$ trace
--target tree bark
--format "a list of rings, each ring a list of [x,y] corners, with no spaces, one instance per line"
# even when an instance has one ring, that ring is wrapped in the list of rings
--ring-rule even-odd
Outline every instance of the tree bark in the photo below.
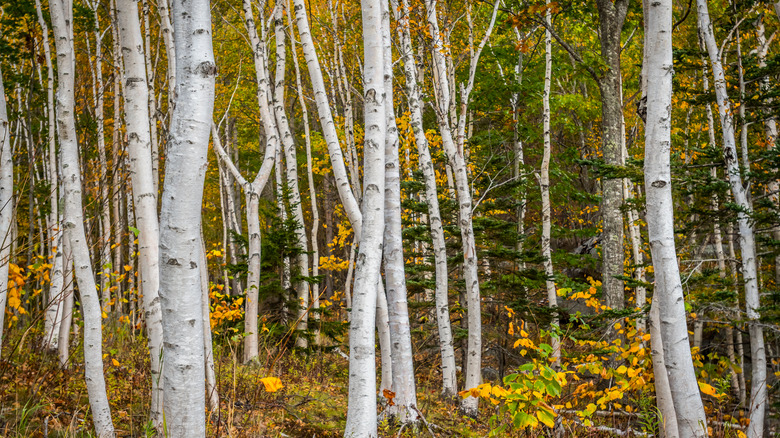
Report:
[[[163,372],[165,418],[169,437],[205,437],[205,396],[204,337],[201,280],[199,271],[201,247],[200,243],[201,211],[210,130],[212,123],[216,69],[212,47],[210,2],[206,0],[174,0],[173,11],[176,52],[176,105],[171,119],[160,220],[160,294],[163,316],[163,333],[165,366]]]
[[[80,165],[75,120],[75,99],[74,95],[75,55],[73,43],[72,12],[70,4],[63,0],[52,0],[50,4],[51,21],[53,26],[58,64],[57,117],[64,196],[64,217],[63,224],[73,257],[75,268],[75,276],[80,290],[82,314],[84,319],[84,347],[85,377],[96,434],[100,437],[114,436],[114,431],[103,372],[102,341],[102,321],[100,303],[96,288],[84,226]]]
[[[8,294],[9,269],[11,258],[11,226],[14,216],[13,189],[14,184],[13,171],[13,155],[11,149],[11,127],[6,106],[6,101],[2,73],[0,71],[0,347],[2,343],[5,312]]]
[[[159,226],[157,214],[156,178],[152,157],[151,124],[149,110],[149,87],[146,74],[145,55],[136,0],[116,0],[119,33],[124,61],[123,81],[125,85],[124,106],[127,131],[129,160],[135,211],[135,220],[138,231],[138,269],[141,282],[140,290],[143,300],[151,368],[151,419],[158,433],[163,433],[163,390],[160,379],[162,368],[162,317],[159,294],[160,269],[159,262]]]
[[[423,124],[420,90],[418,84],[418,72],[412,44],[409,13],[410,9],[408,0],[401,0],[401,9],[393,2],[392,7],[398,22],[398,30],[403,61],[410,114],[410,124],[413,131],[418,153],[418,162],[424,178],[426,199],[428,207],[428,219],[433,246],[436,281],[435,299],[439,344],[442,360],[442,393],[447,398],[455,397],[457,393],[457,384],[455,358],[449,308],[447,255],[437,190],[435,170]]]
[[[740,209],[737,214],[738,231],[740,242],[746,308],[750,337],[752,370],[750,408],[750,422],[746,434],[751,437],[763,437],[764,416],[767,400],[766,371],[767,367],[763,333],[759,320],[760,316],[759,311],[760,305],[754,232],[751,222],[752,206],[748,199],[748,191],[743,184],[735,138],[731,103],[728,96],[724,72],[721,62],[721,55],[715,39],[710,19],[706,0],[697,0],[697,8],[700,28],[709,55],[714,77],[713,85],[715,90],[719,113],[724,144],[724,158],[734,201]]]
[[[655,289],[653,301],[657,300],[664,359],[680,437],[707,437],[706,417],[700,395],[689,346],[683,294],[676,254],[674,235],[674,206],[672,197],[670,156],[671,136],[672,80],[673,69],[672,52],[672,2],[668,0],[645,3],[645,14],[647,33],[645,37],[647,89],[653,91],[647,95],[647,112],[645,134],[645,182],[648,231],[655,276]]]
[[[383,46],[381,33],[382,23],[381,0],[361,0],[364,55],[364,103],[365,125],[364,162],[364,189],[362,219],[362,229],[356,266],[355,282],[349,338],[350,343],[349,388],[348,411],[344,437],[355,438],[368,438],[377,437],[375,343],[374,338],[376,294],[382,256],[382,245],[385,222],[384,209],[385,187],[385,139],[386,131]],[[299,30],[301,20],[299,15]],[[342,202],[346,204],[342,195]]]

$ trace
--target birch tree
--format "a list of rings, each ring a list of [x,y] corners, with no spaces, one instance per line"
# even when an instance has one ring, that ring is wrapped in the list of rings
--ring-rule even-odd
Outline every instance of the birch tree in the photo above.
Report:
[[[543,100],[543,137],[544,147],[539,179],[541,191],[542,209],[542,233],[541,244],[545,270],[548,305],[553,309],[557,307],[557,295],[552,261],[551,240],[551,213],[549,168],[551,156],[551,143],[550,120],[551,115],[550,104],[551,81],[552,75],[552,39],[550,31],[551,10],[547,8],[545,15],[547,26],[545,30],[545,70]],[[552,357],[558,364],[561,353],[560,340],[555,332],[559,325],[558,313],[553,313],[551,323],[551,337]]]
[[[127,129],[129,160],[135,210],[135,220],[138,231],[138,266],[141,282],[141,292],[145,317],[151,368],[152,393],[150,414],[156,430],[163,433],[162,387],[160,378],[162,367],[162,318],[159,295],[159,225],[157,215],[157,198],[155,188],[155,173],[152,160],[152,144],[150,126],[148,86],[146,71],[144,47],[138,15],[137,2],[133,0],[116,0],[119,33],[124,61],[123,81],[125,85],[124,106]]]
[[[164,366],[163,372],[165,417],[168,434],[173,437],[205,437],[205,383],[203,314],[200,272],[200,241],[201,211],[210,129],[212,122],[216,70],[212,47],[210,2],[206,0],[173,0],[174,37],[176,48],[176,103],[170,125],[160,220],[160,293],[163,318]]]
[[[426,200],[428,208],[428,220],[433,245],[436,282],[435,297],[437,325],[442,366],[442,392],[445,397],[454,397],[457,393],[456,369],[449,309],[447,256],[436,182],[436,176],[427,138],[424,131],[417,65],[412,44],[409,13],[410,9],[408,0],[402,0],[400,9],[395,2],[391,4],[398,23],[398,30],[401,54],[403,61],[410,114],[410,124],[412,128],[418,153],[418,162],[424,178]]]
[[[14,216],[13,191],[14,182],[13,175],[13,156],[11,150],[11,127],[6,106],[6,98],[2,74],[0,70],[0,346],[2,346],[4,321],[8,292],[9,269],[11,258],[11,226]]]
[[[647,30],[645,51],[647,90],[653,90],[647,94],[647,111],[645,133],[645,178],[648,232],[655,277],[655,285],[653,301],[657,301],[664,360],[676,416],[679,437],[707,437],[706,418],[699,390],[688,341],[688,334],[682,287],[675,248],[672,188],[670,157],[671,138],[672,78],[673,72],[672,49],[672,1],[666,0],[658,2],[646,2],[645,15]]]
[[[713,77],[713,86],[716,95],[723,139],[723,156],[734,201],[739,208],[737,220],[745,295],[745,302],[750,338],[752,371],[749,415],[750,421],[746,434],[751,437],[763,437],[765,411],[767,400],[767,366],[764,340],[759,311],[760,305],[755,237],[751,222],[752,206],[748,198],[749,194],[747,186],[743,184],[735,138],[732,107],[728,94],[724,71],[721,60],[722,53],[716,42],[706,0],[697,0],[698,21],[710,60]]]
[[[75,121],[75,80],[75,55],[73,43],[73,22],[72,5],[66,0],[54,0],[49,3],[58,63],[57,114],[57,124],[64,195],[64,211],[63,224],[65,235],[69,242],[75,268],[75,275],[79,288],[82,313],[84,320],[84,349],[85,377],[95,429],[98,436],[103,437],[114,436],[114,431],[103,372],[102,341],[102,322],[100,302],[97,292],[84,226],[80,164]]]
[[[383,235],[385,227],[385,154],[386,116],[384,80],[384,55],[382,35],[382,9],[380,0],[361,0],[364,56],[364,104],[365,126],[362,228],[356,265],[355,281],[349,337],[350,347],[349,372],[349,395],[345,437],[366,438],[377,437],[376,405],[376,380],[374,328],[376,323],[375,306],[377,299],[377,283],[380,279]]]

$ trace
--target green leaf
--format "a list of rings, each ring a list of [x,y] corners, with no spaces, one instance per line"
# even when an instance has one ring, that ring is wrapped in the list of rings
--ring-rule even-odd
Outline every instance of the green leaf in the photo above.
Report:
[[[132,226],[129,226],[129,230],[133,233],[135,237],[138,237],[140,230]]]
[[[548,427],[553,428],[554,426],[554,413],[550,412],[545,409],[540,409],[536,414],[539,420]]]
[[[516,414],[513,419],[513,422],[516,428],[525,428],[529,427],[534,428],[538,425],[537,419],[533,416],[521,411]]]

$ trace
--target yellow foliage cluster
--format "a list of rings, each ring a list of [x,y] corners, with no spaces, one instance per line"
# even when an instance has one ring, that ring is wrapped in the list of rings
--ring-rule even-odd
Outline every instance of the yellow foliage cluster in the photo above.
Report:
[[[244,317],[244,313],[243,304],[244,298],[240,297],[233,299],[226,294],[220,293],[224,289],[224,285],[218,284],[212,284],[210,288],[211,307],[210,320],[212,330],[221,324],[239,320]]]

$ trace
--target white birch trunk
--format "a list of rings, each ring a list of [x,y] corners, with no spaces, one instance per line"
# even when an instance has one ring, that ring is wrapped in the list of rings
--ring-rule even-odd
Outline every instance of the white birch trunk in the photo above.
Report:
[[[163,372],[165,417],[168,434],[173,437],[205,437],[205,384],[203,310],[200,272],[199,268],[201,248],[200,241],[201,209],[210,130],[212,122],[216,68],[212,48],[210,4],[208,0],[174,0],[173,11],[176,52],[176,105],[171,119],[160,222],[160,295],[163,314],[164,366]]]
[[[76,132],[74,108],[75,102],[74,92],[75,58],[73,43],[72,6],[66,0],[54,0],[49,3],[58,61],[57,120],[60,148],[60,153],[64,195],[64,219],[63,223],[73,256],[76,277],[80,292],[82,313],[84,320],[84,346],[85,378],[96,432],[99,437],[114,436],[114,431],[103,372],[102,343],[102,321],[100,303],[96,288],[89,251],[85,235],[79,155]]]
[[[402,0],[400,11],[396,4],[392,4],[398,23],[398,30],[403,61],[410,114],[410,122],[415,138],[418,154],[418,164],[424,175],[426,201],[428,205],[428,219],[433,245],[436,282],[435,299],[439,344],[442,360],[443,395],[447,398],[455,397],[457,390],[456,368],[449,309],[447,255],[437,190],[435,171],[423,125],[420,91],[418,84],[418,73],[412,43],[408,13],[410,9],[408,0]]]
[[[385,218],[384,239],[384,263],[392,353],[392,389],[395,394],[393,410],[399,422],[403,424],[418,421],[417,405],[410,323],[408,311],[402,235],[399,146],[393,95],[393,70],[388,0],[381,0],[382,12],[382,32],[383,49],[386,133],[384,146],[385,160],[385,188],[384,211]]]
[[[152,389],[150,416],[155,428],[159,433],[163,433],[163,390],[160,379],[162,368],[162,318],[159,295],[159,225],[157,215],[156,177],[152,157],[152,146],[149,109],[149,87],[146,74],[145,55],[136,0],[116,0],[119,33],[124,61],[125,104],[124,108],[127,130],[129,160],[135,210],[135,221],[138,232],[138,269],[141,282],[140,293],[143,297],[143,304],[150,357]]]
[[[283,24],[283,9],[280,3],[276,8],[275,14],[276,60],[276,69],[273,99],[273,110],[284,150],[286,170],[286,178],[290,195],[290,207],[292,216],[299,226],[295,230],[297,241],[300,251],[296,258],[299,271],[298,276],[309,277],[308,241],[306,235],[298,178],[297,157],[296,148],[286,115],[284,94],[285,90],[286,53],[285,32]],[[306,278],[301,278],[295,286],[299,303],[298,322],[297,329],[301,331],[307,330],[308,326],[310,288]],[[304,348],[308,345],[305,337],[300,336],[296,340],[296,345]],[[281,167],[277,172],[282,172]]]
[[[645,182],[648,231],[655,276],[655,292],[654,301],[658,300],[658,308],[665,363],[680,437],[707,437],[706,419],[693,366],[689,344],[682,287],[677,262],[674,237],[674,206],[672,198],[670,156],[671,134],[672,62],[672,4],[670,0],[657,2],[646,2],[645,14],[647,33],[645,37],[647,90],[653,90],[647,94],[647,110],[645,142]]]
[[[202,297],[202,307],[203,325],[205,370],[206,378],[206,398],[208,401],[208,408],[211,413],[219,413],[219,400],[213,351],[213,344],[210,317],[210,299],[209,294],[210,286],[205,242],[201,228],[201,236],[200,241],[201,245],[200,258],[200,282]]]
[[[11,226],[14,216],[13,191],[14,182],[13,175],[13,155],[11,149],[11,127],[7,111],[2,72],[0,72],[0,346],[2,346],[5,310],[6,309],[9,275],[9,269],[11,258]]]
[[[713,85],[715,90],[719,113],[724,144],[724,158],[735,203],[741,208],[737,215],[738,231],[740,242],[746,309],[750,336],[752,371],[750,405],[750,422],[747,432],[748,437],[763,437],[764,416],[767,400],[766,372],[767,367],[763,333],[759,320],[759,309],[760,305],[754,232],[751,222],[752,207],[748,199],[748,192],[742,181],[741,173],[735,139],[731,103],[728,96],[724,72],[721,62],[719,49],[715,40],[706,0],[697,0],[697,8],[700,28],[709,55],[714,77]]]
[[[313,90],[321,127],[328,149],[338,192],[346,213],[354,230],[358,242],[362,228],[362,220],[360,208],[352,191],[336,129],[328,99],[319,60],[316,53],[310,29],[304,0],[293,0],[295,15],[303,52],[308,68],[309,75]]]
[[[73,289],[73,263],[69,240],[64,236],[61,238],[62,246],[63,285],[62,300],[62,318],[57,335],[58,337],[58,355],[60,367],[64,369],[67,368],[70,355],[70,335],[73,313],[74,298]],[[62,219],[59,223],[63,223]]]
[[[656,398],[656,402],[660,416],[659,432],[660,438],[675,438],[679,436],[676,413],[668,377],[666,370],[664,353],[658,300],[653,300],[650,309],[649,315],[651,342],[651,351],[654,374],[654,382]]]
[[[171,23],[171,17],[169,5],[169,0],[158,0],[158,12],[160,19],[159,24],[166,50],[168,70],[167,71],[168,93],[168,114],[169,118],[168,122],[170,131],[171,114],[174,109],[176,78],[176,48],[174,38],[174,32]]]
[[[259,219],[259,197],[269,177],[275,163],[279,140],[276,123],[269,104],[268,87],[268,75],[266,71],[267,59],[265,53],[265,42],[258,36],[251,0],[243,0],[244,21],[252,48],[257,84],[257,97],[259,105],[261,121],[265,135],[266,145],[265,155],[260,169],[251,184],[242,184],[247,198],[247,215],[249,239],[249,270],[246,293],[245,318],[244,361],[247,362],[258,359],[259,355],[257,318],[259,301],[261,234]],[[237,179],[241,176],[233,174]]]
[[[312,268],[311,275],[316,278],[319,274],[319,260],[318,233],[320,224],[316,192],[312,168],[312,162],[310,129],[307,105],[304,97],[295,39],[293,29],[291,14],[290,0],[287,1],[287,15],[291,36],[292,55],[295,73],[297,94],[301,108],[305,139],[307,171],[307,176],[311,206],[312,218],[312,222],[310,234],[312,257]],[[312,302],[312,309],[319,309],[319,301],[320,295],[319,288],[319,284],[315,282],[311,284]],[[314,330],[314,339],[316,345],[320,345],[319,328],[318,322]],[[319,321],[320,315],[318,312],[314,314],[315,321]]]
[[[383,46],[381,33],[382,21],[381,0],[361,0],[364,55],[364,101],[365,123],[363,204],[362,219],[362,229],[356,266],[355,282],[349,338],[350,343],[349,394],[345,438],[377,438],[375,345],[374,336],[377,281],[380,277],[383,235],[385,223],[384,210],[385,184],[385,155],[384,151],[386,131]],[[303,28],[299,14],[299,29]]]
[[[447,119],[447,112],[450,105],[450,87],[444,45],[439,29],[435,0],[426,0],[427,17],[434,43],[433,51],[434,69],[438,80],[434,82],[438,97],[437,117],[444,148],[453,170],[459,208],[459,225],[461,232],[464,260],[463,270],[466,287],[468,320],[468,336],[466,366],[465,388],[476,388],[481,382],[481,358],[482,354],[481,317],[481,304],[477,257],[472,218],[472,198],[469,186],[466,163],[462,152],[454,142],[450,125]],[[476,417],[478,410],[478,398],[469,396],[462,400],[461,407],[466,415]],[[471,77],[475,71],[476,64],[472,58]],[[494,10],[491,28],[494,22],[496,9]],[[469,84],[473,84],[472,76]],[[462,94],[467,98],[467,93]]]
[[[551,156],[551,144],[550,119],[551,115],[550,100],[552,68],[552,38],[549,28],[551,24],[551,10],[547,8],[545,18],[547,24],[545,35],[545,70],[543,100],[543,137],[544,147],[539,179],[541,190],[542,212],[542,234],[541,238],[542,256],[544,260],[548,306],[553,309],[557,308],[557,297],[551,250],[551,213],[549,167]],[[558,366],[560,362],[561,349],[559,337],[555,332],[559,325],[558,313],[554,312],[551,318],[551,337],[552,357]]]
[[[48,140],[47,163],[49,182],[51,186],[50,203],[50,211],[46,221],[50,239],[49,245],[52,258],[52,265],[48,295],[48,300],[45,318],[44,347],[53,352],[58,349],[59,329],[62,318],[63,278],[62,243],[63,242],[59,208],[60,195],[57,163],[56,140],[56,125],[54,90],[54,73],[49,38],[49,28],[43,16],[40,0],[36,0],[36,10],[38,22],[42,29],[44,54],[47,70],[47,106]]]

